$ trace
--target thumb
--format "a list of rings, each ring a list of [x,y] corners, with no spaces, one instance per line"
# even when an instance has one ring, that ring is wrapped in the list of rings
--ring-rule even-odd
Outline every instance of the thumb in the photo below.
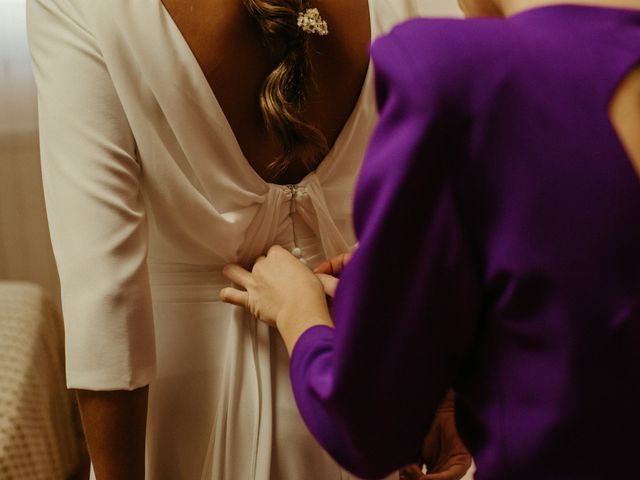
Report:
[[[333,298],[338,284],[338,278],[325,274],[315,274],[320,281],[323,287],[325,294],[331,298]]]

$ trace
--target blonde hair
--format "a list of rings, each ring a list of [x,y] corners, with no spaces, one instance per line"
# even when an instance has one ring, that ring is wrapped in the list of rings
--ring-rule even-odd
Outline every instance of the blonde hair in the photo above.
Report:
[[[268,165],[274,176],[281,174],[292,164],[301,163],[309,170],[313,170],[328,150],[326,138],[318,129],[303,119],[302,114],[311,84],[312,65],[309,53],[309,37],[297,25],[298,13],[307,9],[308,4],[307,0],[243,0],[248,11],[259,23],[265,41],[272,53],[278,57],[279,63],[265,80],[260,95],[260,106],[264,124],[267,131],[274,135],[283,148],[284,153]]]

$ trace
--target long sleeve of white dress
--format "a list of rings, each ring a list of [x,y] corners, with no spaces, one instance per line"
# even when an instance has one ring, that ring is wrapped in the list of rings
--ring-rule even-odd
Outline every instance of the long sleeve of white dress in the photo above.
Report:
[[[147,249],[147,230],[145,212],[139,185],[142,170],[136,159],[136,145],[128,122],[97,43],[83,20],[81,12],[64,0],[29,0],[28,5],[29,36],[34,72],[38,88],[42,172],[50,231],[62,286],[62,297],[66,335],[67,378],[68,387],[97,390],[133,389],[148,384],[154,376],[155,356],[152,310],[146,261]]]

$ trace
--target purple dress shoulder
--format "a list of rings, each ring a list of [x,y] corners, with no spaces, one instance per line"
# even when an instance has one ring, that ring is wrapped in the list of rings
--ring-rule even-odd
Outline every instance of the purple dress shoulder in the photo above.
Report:
[[[592,479],[631,478],[636,471],[640,419],[640,181],[608,118],[608,104],[621,79],[640,63],[640,11],[578,6],[555,6],[529,10],[504,20],[416,20],[402,25],[373,45],[380,119],[365,160],[355,200],[355,225],[361,246],[343,274],[334,304],[335,329],[315,326],[302,334],[291,359],[292,386],[303,417],[316,438],[341,464],[363,478],[378,478],[416,459],[438,403],[451,385],[457,390],[458,427],[478,466],[477,479]]]

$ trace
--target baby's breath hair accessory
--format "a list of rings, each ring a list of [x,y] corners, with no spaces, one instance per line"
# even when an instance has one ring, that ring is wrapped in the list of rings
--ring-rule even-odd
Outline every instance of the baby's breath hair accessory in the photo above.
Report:
[[[297,24],[305,33],[312,34],[317,34],[321,36],[328,35],[329,32],[327,23],[321,16],[317,8],[310,8],[305,11],[299,13]]]

